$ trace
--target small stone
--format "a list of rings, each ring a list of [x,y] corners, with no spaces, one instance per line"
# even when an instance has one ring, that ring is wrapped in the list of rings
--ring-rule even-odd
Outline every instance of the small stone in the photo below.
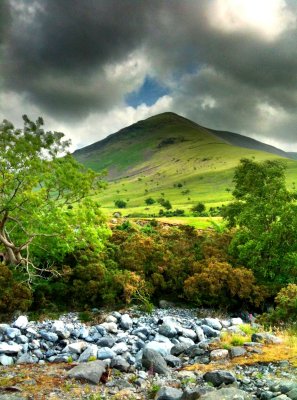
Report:
[[[235,377],[231,372],[223,370],[215,370],[206,373],[203,375],[203,379],[207,382],[213,383],[212,384],[216,387],[217,387],[224,383],[225,384],[231,384],[236,381]]]
[[[169,366],[173,368],[177,368],[181,366],[181,361],[178,357],[174,357],[176,356],[169,354],[171,355],[166,355],[164,358],[168,366]]]
[[[241,325],[243,324],[243,320],[239,317],[235,318],[231,318],[231,324],[234,325]]]
[[[167,336],[165,337],[171,338],[177,335],[177,331],[174,325],[172,324],[167,323],[163,323],[159,328],[159,333],[162,335]]]
[[[218,319],[214,318],[206,318],[202,321],[203,323],[203,324],[207,325],[216,330],[220,330],[219,331],[222,329],[222,325]]]
[[[87,362],[90,361],[90,358],[93,362],[96,358],[97,360],[98,347],[95,345],[89,345],[83,352],[80,356],[78,360],[79,363],[83,362]]]
[[[170,354],[173,344],[171,343],[164,343],[153,341],[152,341],[147,344],[146,343],[145,349],[150,349],[157,352],[163,356]]]
[[[120,319],[120,325],[122,329],[127,330],[131,329],[133,325],[133,322],[131,318],[128,314],[123,314]]]
[[[105,322],[100,325],[107,331],[111,333],[116,333],[118,332],[118,328],[116,323],[114,322]]]
[[[235,346],[230,349],[230,354],[231,358],[239,357],[241,356],[245,356],[247,352],[245,348],[239,346]]]
[[[110,336],[106,336],[106,337],[101,338],[97,341],[97,345],[100,347],[109,347],[109,348],[113,347],[115,343],[115,339]]]
[[[157,393],[155,399],[158,400],[181,400],[183,392],[179,389],[163,386]]]
[[[210,359],[213,361],[220,360],[228,358],[229,354],[228,350],[224,349],[217,349],[210,352]]]
[[[183,353],[189,348],[187,344],[185,343],[179,343],[175,345],[171,348],[171,354],[175,356],[178,356]]]
[[[48,332],[44,330],[41,330],[40,333],[41,337],[46,340],[52,342],[53,342],[53,343],[58,341],[58,335],[56,333],[52,332]]]
[[[119,355],[124,353],[128,351],[128,347],[126,343],[122,342],[118,342],[120,343],[116,343],[111,349],[113,352]]]
[[[142,360],[142,364],[146,369],[151,370],[152,368],[153,372],[154,372],[165,375],[169,373],[169,369],[168,368],[165,360],[161,355],[160,353],[150,348],[146,347],[145,347],[143,351]]]
[[[14,362],[12,357],[8,356],[7,357],[4,353],[3,355],[0,355],[0,364],[4,366],[8,366],[13,364]]]
[[[122,357],[118,356],[114,358],[113,358],[111,362],[111,367],[117,369],[122,372],[128,372],[130,368],[130,364]]]
[[[18,344],[10,344],[3,342],[5,343],[0,343],[0,354],[14,354],[20,352],[22,350],[22,346],[21,346]]]
[[[69,344],[67,347],[67,351],[69,351],[71,353],[80,354],[84,351],[87,346],[87,344],[86,343],[81,341],[82,342],[77,342]]]
[[[28,320],[27,316],[19,316],[15,322],[13,324],[14,327],[20,329],[24,329],[26,328],[28,324]]]
[[[117,355],[108,347],[103,347],[99,349],[98,350],[97,357],[99,360],[112,359]]]
[[[106,368],[106,364],[102,361],[98,360],[90,362],[79,364],[79,365],[73,368],[69,371],[68,371],[67,375],[69,378],[78,379],[82,379],[90,382],[94,384],[98,384],[100,381],[102,374],[105,372]]]
[[[205,335],[205,336],[209,338],[216,337],[220,336],[220,331],[214,329],[207,325],[202,325],[201,328],[202,328]]]

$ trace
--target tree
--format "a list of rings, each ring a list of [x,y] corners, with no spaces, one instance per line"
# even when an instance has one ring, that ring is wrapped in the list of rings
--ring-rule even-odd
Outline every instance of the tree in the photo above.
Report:
[[[229,227],[237,227],[230,247],[231,253],[241,262],[254,270],[256,276],[263,281],[268,279],[279,282],[295,281],[297,274],[297,246],[296,237],[297,221],[296,206],[294,202],[296,195],[287,191],[285,179],[285,164],[277,160],[257,162],[243,158],[235,171],[234,178],[235,187],[233,193],[234,201],[223,209],[223,216],[227,222]]]
[[[5,119],[0,126],[0,247],[3,252],[3,257],[8,264],[23,266],[28,273],[40,264],[42,259],[48,262],[59,259],[76,247],[82,247],[90,243],[99,251],[108,232],[98,207],[89,197],[103,186],[102,175],[85,168],[66,152],[70,142],[63,140],[64,135],[59,132],[44,131],[42,117],[35,122],[23,115],[24,124],[23,129],[17,129]]]
[[[171,209],[172,207],[172,206],[169,200],[167,200],[163,198],[160,198],[157,200],[159,204],[167,210]]]
[[[126,208],[127,204],[127,202],[123,200],[117,200],[114,202],[116,207],[121,208],[121,209]]]
[[[145,199],[146,206],[147,205],[151,205],[155,203],[156,201],[151,197],[149,197]]]
[[[198,203],[191,208],[192,211],[198,214],[200,214],[204,212],[205,212],[206,208],[204,204],[205,203],[200,202]]]

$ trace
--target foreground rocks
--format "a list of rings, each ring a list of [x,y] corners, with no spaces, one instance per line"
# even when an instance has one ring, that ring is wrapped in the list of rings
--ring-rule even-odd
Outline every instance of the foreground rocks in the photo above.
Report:
[[[261,332],[247,339],[243,346],[235,346],[228,349],[220,348],[220,337],[223,332],[239,332],[243,321],[239,318],[220,319],[216,318],[197,318],[194,311],[171,308],[155,310],[151,316],[135,311],[121,313],[115,312],[105,316],[101,324],[88,326],[79,322],[76,314],[69,314],[55,321],[29,322],[26,316],[21,316],[11,324],[0,324],[0,365],[5,367],[30,365],[45,369],[57,363],[68,363],[69,367],[63,367],[62,379],[88,383],[94,386],[92,390],[100,390],[102,398],[108,399],[121,393],[122,397],[113,398],[141,399],[154,398],[158,400],[233,399],[297,399],[297,386],[293,369],[288,363],[264,366],[236,367],[231,371],[215,368],[217,362],[224,363],[238,357],[248,357],[256,352],[261,352],[262,343],[279,343],[279,339],[272,335]],[[210,365],[209,372],[190,372],[183,369],[193,364]],[[59,393],[57,398],[68,398],[66,393]],[[81,397],[71,394],[70,398],[89,398]],[[60,388],[56,387],[54,391],[62,391],[63,383]],[[281,378],[275,380],[276,370]],[[1,378],[0,374],[0,400],[1,396]]]

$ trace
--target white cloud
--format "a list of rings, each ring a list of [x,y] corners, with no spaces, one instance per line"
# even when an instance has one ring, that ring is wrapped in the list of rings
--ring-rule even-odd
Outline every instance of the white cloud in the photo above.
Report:
[[[296,26],[296,17],[288,8],[285,0],[213,0],[210,6],[209,14],[208,18],[211,26],[216,29],[220,30],[227,33],[243,32],[248,31],[254,31],[268,40],[273,40],[286,30]]]

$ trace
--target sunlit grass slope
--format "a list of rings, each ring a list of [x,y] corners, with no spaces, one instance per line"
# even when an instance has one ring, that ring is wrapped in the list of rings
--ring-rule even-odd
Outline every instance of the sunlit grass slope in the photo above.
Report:
[[[134,213],[148,214],[157,213],[161,207],[156,203],[150,206],[145,205],[145,199],[151,197],[156,200],[161,197],[169,200],[174,208],[184,209],[186,214],[193,205],[199,201],[206,203],[207,207],[219,206],[231,199],[232,181],[234,170],[241,158],[252,158],[257,161],[269,159],[282,159],[288,164],[287,179],[290,188],[297,177],[297,162],[277,155],[253,149],[233,145],[206,128],[173,113],[165,113],[144,120],[125,128],[101,141],[75,152],[74,156],[85,165],[97,171],[104,169],[108,171],[107,178],[109,182],[108,188],[99,197],[100,202],[108,214],[116,210],[114,201],[119,199],[127,201],[127,208],[122,210],[124,215]]]

